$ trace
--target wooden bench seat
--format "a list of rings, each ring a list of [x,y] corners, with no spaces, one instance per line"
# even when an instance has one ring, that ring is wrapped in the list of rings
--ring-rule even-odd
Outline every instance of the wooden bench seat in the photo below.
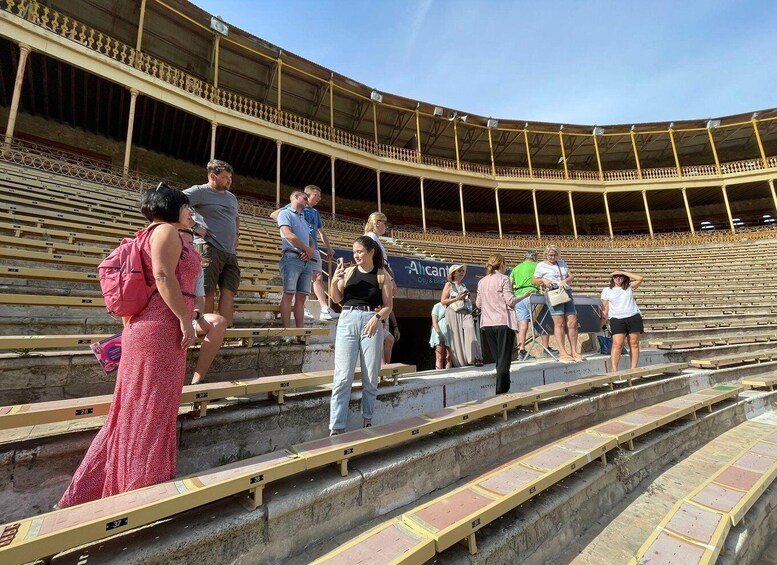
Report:
[[[688,495],[677,502],[637,552],[630,565],[646,562],[673,562],[680,554],[689,562],[714,564],[722,551],[730,528],[738,524],[764,491],[777,478],[777,428],[749,444],[733,458],[718,469],[710,477]]]
[[[0,559],[5,563],[25,563],[52,556],[73,547],[96,541],[140,527],[190,509],[240,493],[246,493],[248,507],[256,507],[262,503],[262,489],[267,483],[300,473],[305,470],[305,460],[285,450],[281,450],[213,469],[202,473],[113,496],[89,503],[51,512],[0,526]]]
[[[80,296],[36,295],[4,293],[0,293],[0,304],[39,306],[66,307],[72,307],[76,306],[85,307],[105,307],[103,296],[96,296],[92,297]],[[234,307],[234,311],[263,312],[270,312],[275,313],[279,312],[279,304],[240,302],[235,302]]]
[[[271,394],[277,397],[278,403],[284,403],[285,399],[284,394],[293,390],[332,383],[333,370],[305,373],[264,377],[243,381],[208,383],[183,386],[180,404],[194,403],[194,411],[200,416],[206,416],[208,403],[227,398],[260,394]],[[87,418],[107,414],[113,395],[104,395],[97,397],[91,397],[0,407],[0,430]],[[415,372],[415,366],[396,363],[383,365],[380,372],[381,379],[392,379],[396,385],[396,379],[401,375]],[[298,332],[318,332],[314,329],[298,330]],[[361,373],[357,368],[356,375]]]
[[[650,340],[649,344],[660,349],[668,350],[681,349],[688,349],[728,345],[759,343],[777,341],[777,332],[769,332],[767,333],[757,333],[745,335],[709,335],[708,337],[677,339],[672,339]]]
[[[777,375],[772,375],[770,376],[766,376],[750,377],[741,380],[742,384],[751,388],[768,388],[769,391],[774,390],[777,385]]]
[[[736,396],[742,387],[722,385],[638,410],[567,437],[509,462],[470,481],[464,485],[415,508],[360,535],[320,559],[316,563],[342,562],[343,548],[347,547],[352,555],[358,555],[356,548],[366,549],[375,546],[374,538],[386,529],[402,524],[434,541],[435,550],[439,553],[464,540],[471,554],[477,553],[476,532],[482,528],[598,458],[604,466],[607,462],[606,454],[621,443],[627,443],[633,448],[634,438],[695,412],[699,408]],[[390,543],[388,551],[402,555],[407,546],[392,547],[392,540],[383,540]],[[377,559],[378,563],[389,562]]]
[[[777,360],[777,348],[764,350],[751,351],[729,355],[725,355],[690,361],[691,365],[696,367],[710,369],[715,369],[749,363],[759,363]]]

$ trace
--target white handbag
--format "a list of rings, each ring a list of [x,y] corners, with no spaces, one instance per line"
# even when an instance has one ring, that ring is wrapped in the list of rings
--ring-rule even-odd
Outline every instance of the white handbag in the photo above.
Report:
[[[552,306],[558,306],[567,302],[571,301],[571,298],[567,292],[565,288],[560,288],[547,291],[548,298]]]

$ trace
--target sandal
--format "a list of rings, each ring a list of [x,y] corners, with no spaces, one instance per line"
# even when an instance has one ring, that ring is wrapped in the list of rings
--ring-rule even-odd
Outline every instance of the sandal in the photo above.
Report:
[[[574,361],[579,362],[584,361],[584,357],[581,355],[576,353],[572,356],[574,360]]]
[[[567,355],[561,355],[558,357],[558,361],[564,363],[571,363],[575,362],[575,361],[574,357]]]

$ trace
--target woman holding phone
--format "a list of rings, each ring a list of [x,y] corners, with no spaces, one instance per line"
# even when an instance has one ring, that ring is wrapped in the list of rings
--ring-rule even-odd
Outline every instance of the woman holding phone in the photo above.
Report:
[[[470,365],[483,366],[481,347],[477,336],[477,332],[472,314],[472,304],[469,291],[463,283],[466,272],[466,265],[456,264],[448,268],[448,281],[443,288],[440,301],[446,309],[445,317],[448,322],[450,341],[449,346],[454,367],[461,367]]]
[[[357,360],[361,359],[363,427],[371,427],[383,349],[384,320],[391,314],[393,303],[392,280],[384,268],[383,255],[375,241],[367,236],[360,236],[353,244],[353,254],[355,265],[346,269],[340,258],[330,284],[330,294],[333,300],[342,304],[343,308],[338,320],[335,344],[335,363],[332,396],[330,406],[330,437],[344,432],[347,426],[349,401]]]

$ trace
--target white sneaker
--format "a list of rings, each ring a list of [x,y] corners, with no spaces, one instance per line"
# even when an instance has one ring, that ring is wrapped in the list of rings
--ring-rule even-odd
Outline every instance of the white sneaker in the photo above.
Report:
[[[315,320],[315,318],[307,308],[305,308],[304,311],[304,319],[307,320]]]
[[[335,311],[328,307],[322,307],[321,312],[319,318],[322,321],[330,321],[335,320],[339,318],[339,314],[335,312]]]

